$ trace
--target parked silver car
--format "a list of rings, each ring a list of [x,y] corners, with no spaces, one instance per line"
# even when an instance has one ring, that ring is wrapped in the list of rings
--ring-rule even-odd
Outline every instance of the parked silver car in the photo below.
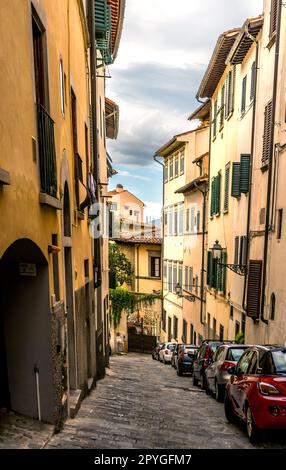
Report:
[[[225,393],[225,387],[230,377],[229,373],[227,369],[235,365],[247,348],[251,347],[249,345],[227,344],[222,344],[217,350],[214,357],[214,361],[209,365],[205,372],[206,378],[207,393],[213,393],[217,401],[223,401]]]

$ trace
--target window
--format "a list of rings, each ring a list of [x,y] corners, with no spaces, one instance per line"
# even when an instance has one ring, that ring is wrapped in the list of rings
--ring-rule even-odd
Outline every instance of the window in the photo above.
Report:
[[[240,330],[240,324],[237,320],[235,323],[235,337],[239,334]]]
[[[193,207],[191,208],[190,217],[190,233],[194,234],[195,232],[195,207]]]
[[[195,281],[195,292],[197,296],[198,294],[198,277],[196,274]]]
[[[216,320],[217,319],[213,318],[213,339],[216,339]]]
[[[178,335],[178,319],[175,315],[173,318],[173,335],[174,339],[177,339]]]
[[[186,233],[188,233],[190,229],[190,209],[188,209],[190,208],[186,209],[185,226]]]
[[[250,96],[250,100],[252,101],[254,99],[256,87],[256,64],[255,60],[252,64],[251,71],[251,79]]]
[[[275,320],[275,313],[276,301],[276,297],[274,293],[271,294],[270,303],[270,314],[269,316],[270,320]]]
[[[200,231],[200,211],[198,211],[197,214],[196,219],[197,233]]]
[[[170,160],[170,166],[169,170],[170,174],[170,180],[172,180],[174,176],[174,160],[172,157]]]
[[[164,261],[163,266],[163,275],[164,287],[165,289],[167,278],[167,261]]]
[[[189,269],[186,265],[185,267],[184,278],[184,285],[185,289],[188,289],[189,287]]]
[[[183,269],[182,265],[179,265],[178,277],[178,281],[180,285],[182,288],[183,290]]]
[[[168,161],[166,161],[164,165],[164,181],[165,183],[168,182]]]
[[[224,329],[223,325],[220,324],[219,340],[222,341],[223,341],[224,337]]]
[[[227,76],[226,85],[226,96],[225,103],[226,101],[225,110],[225,116],[226,118],[230,116],[234,109],[235,83],[236,74],[236,70],[235,65],[232,70],[230,70]]]
[[[196,345],[197,343],[197,335],[195,331],[194,334],[194,339],[193,344]]]
[[[246,99],[247,81],[247,77],[246,75],[243,79],[242,84],[242,90],[241,107],[241,113],[244,114],[246,109]]]
[[[185,162],[184,152],[181,152],[180,155],[180,175],[183,175],[184,174],[184,170]]]
[[[179,235],[183,235],[184,227],[184,206],[181,204],[179,207],[179,213],[178,232]]]
[[[131,215],[133,215],[133,211],[131,210],[129,210],[129,215],[133,216]]]
[[[234,256],[234,264],[237,265],[238,265],[239,253],[239,237],[235,237],[235,241]]]
[[[150,256],[150,277],[160,278],[161,274],[161,269],[160,267],[161,263],[161,259],[160,257]]]
[[[254,318],[259,318],[260,313],[261,291],[262,266],[262,261],[258,260],[250,260],[249,264],[248,273],[248,277],[247,300],[247,316]]]
[[[171,292],[172,292],[172,283],[173,285],[172,280],[172,265],[169,261],[168,272],[168,291]]]
[[[270,39],[276,32],[277,27],[278,11],[278,0],[272,0],[271,3],[270,23],[270,28],[269,33]]]
[[[169,226],[168,235],[171,236],[173,235],[173,209],[172,206],[169,210],[168,214],[169,222]]]
[[[117,211],[117,203],[111,203],[110,205],[110,209],[113,211]]]
[[[230,169],[230,164],[228,163],[225,168],[225,182],[224,201],[224,211],[227,212],[229,208],[229,187]]]
[[[256,352],[253,352],[252,356],[251,357],[249,367],[247,371],[248,374],[256,374],[257,370],[258,360],[258,356]]]
[[[241,192],[245,194],[249,192],[250,180],[251,155],[247,154],[242,154],[240,158],[240,162],[233,162],[232,175],[232,188],[231,193],[232,197],[238,198],[241,196]]]
[[[214,107],[213,124],[213,138],[215,138],[217,133],[217,121],[218,103],[217,98],[214,103]]]
[[[221,176],[219,173],[217,176],[212,179],[211,190],[211,216],[220,214],[220,192],[221,180]]]
[[[179,158],[177,155],[175,158],[175,177],[178,177],[179,173]]]
[[[237,370],[236,370],[238,375],[245,374],[246,374],[250,365],[253,355],[253,351],[249,351],[242,355],[241,359],[239,361],[237,366]]]
[[[187,321],[183,319],[183,329],[182,340],[185,344],[187,341]]]
[[[45,34],[45,30],[42,24],[39,19],[37,14],[33,7],[32,8],[33,12],[32,23],[33,42],[34,64],[35,87],[36,99],[36,103],[42,105],[47,111],[48,103],[48,98],[46,92],[48,88],[47,85],[47,78],[46,53]]]
[[[262,161],[262,166],[267,165],[272,151],[271,144],[271,135],[272,113],[272,101],[268,103],[269,104],[265,107],[264,120],[264,129],[263,140]]]
[[[167,310],[163,309],[162,316],[162,330],[166,332],[166,311]]]
[[[65,87],[64,80],[63,63],[61,58],[60,61],[60,92],[61,110],[63,117],[65,113],[65,93],[64,91]]]
[[[221,94],[221,98],[220,113],[220,130],[223,126],[224,122],[224,114],[225,96],[225,85],[222,86]]]
[[[192,292],[193,284],[193,268],[191,267],[189,267],[189,277],[188,281],[189,283],[188,288],[190,292]]]
[[[234,308],[232,304],[230,307],[230,319],[233,320],[234,316]]]
[[[86,173],[86,184],[88,187],[89,183],[89,141],[88,128],[86,124],[84,124],[85,140],[85,155]]]
[[[194,341],[194,328],[193,324],[190,324],[190,344],[195,344],[193,343]]]
[[[178,277],[177,263],[174,263],[173,266],[173,289],[172,289],[175,294],[176,292],[176,286],[178,282],[178,278],[177,275]]]
[[[178,208],[176,205],[174,208],[174,233],[172,234],[177,235],[178,233]]]
[[[171,333],[172,321],[171,317],[168,316],[168,341],[171,341]]]
[[[283,213],[283,209],[279,209],[278,212],[277,230],[277,238],[279,241],[282,237],[282,227]]]

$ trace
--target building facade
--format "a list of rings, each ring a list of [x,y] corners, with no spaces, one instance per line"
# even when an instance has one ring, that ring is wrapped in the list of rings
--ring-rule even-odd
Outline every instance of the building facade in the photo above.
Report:
[[[99,363],[105,363],[105,340],[101,349],[98,344],[99,331],[106,322],[103,307],[99,307],[94,266],[98,257],[98,249],[90,233],[90,206],[99,199],[95,182],[99,180],[99,167],[101,182],[107,181],[107,166],[104,136],[95,142],[94,126],[101,122],[105,129],[104,105],[92,107],[92,97],[105,103],[104,78],[98,78],[96,91],[92,86],[92,68],[91,51],[99,28],[91,18],[98,18],[94,9],[97,3],[72,0],[53,3],[45,0],[25,1],[20,6],[16,0],[2,3],[0,16],[1,32],[1,62],[4,72],[1,79],[2,100],[1,135],[3,147],[0,163],[0,217],[4,228],[0,240],[1,302],[0,339],[1,348],[0,367],[1,382],[0,391],[1,407],[60,426],[66,415],[74,415],[83,397],[93,385],[99,373]],[[122,26],[123,11],[118,0],[116,12],[110,2],[103,2],[112,14],[114,43],[110,45],[110,53],[116,55]],[[105,277],[100,287],[102,302],[108,290],[108,267],[100,257]],[[103,52],[96,43],[97,54],[100,59]],[[101,71],[104,76],[103,60]]]

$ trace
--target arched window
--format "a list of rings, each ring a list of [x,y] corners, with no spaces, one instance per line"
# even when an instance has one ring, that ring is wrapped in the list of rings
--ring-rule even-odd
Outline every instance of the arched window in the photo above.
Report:
[[[270,305],[270,320],[274,320],[275,318],[275,311],[276,301],[276,297],[274,293],[271,294]]]

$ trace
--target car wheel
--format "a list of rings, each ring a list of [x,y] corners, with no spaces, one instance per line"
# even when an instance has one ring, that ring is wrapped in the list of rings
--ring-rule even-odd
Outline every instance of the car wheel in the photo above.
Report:
[[[254,421],[252,412],[250,406],[247,406],[246,413],[246,424],[247,434],[249,439],[251,443],[255,443],[259,442],[261,438],[261,434]]]
[[[217,380],[215,380],[215,397],[218,402],[223,402],[224,400],[224,390],[222,386],[217,383]]]
[[[183,374],[179,367],[177,369],[177,374],[178,376],[182,376]]]
[[[198,385],[198,380],[196,379],[194,373],[193,376],[193,385],[196,386]]]
[[[233,423],[235,422],[235,418],[232,405],[228,395],[227,392],[225,396],[224,406],[225,416],[227,420],[229,423]]]

